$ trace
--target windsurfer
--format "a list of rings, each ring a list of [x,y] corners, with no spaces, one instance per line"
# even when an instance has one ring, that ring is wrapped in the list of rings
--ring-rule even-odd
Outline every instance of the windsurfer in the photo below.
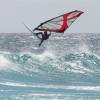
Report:
[[[49,33],[46,31],[42,32],[36,33],[36,35],[41,41],[39,45],[40,47],[41,45],[43,42],[43,41],[48,39],[51,34],[51,32]],[[41,36],[42,37],[39,36],[40,34]]]
[[[51,34],[51,32],[60,33],[64,33],[66,29],[67,30],[70,26],[83,12],[81,11],[76,10],[68,13],[66,13],[64,14],[53,18],[46,21],[37,26],[34,30],[32,30],[29,28],[24,24],[25,27],[32,33],[33,33],[33,35],[37,36],[37,38],[41,40],[40,44],[38,45],[41,46],[41,45],[43,42],[43,41],[48,39]],[[38,31],[38,33],[34,33],[37,32]],[[50,31],[50,35],[49,33]]]

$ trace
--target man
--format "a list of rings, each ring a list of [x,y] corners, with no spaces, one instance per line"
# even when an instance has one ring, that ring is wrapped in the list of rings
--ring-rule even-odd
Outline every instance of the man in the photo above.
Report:
[[[43,42],[43,41],[48,39],[51,34],[51,32],[49,33],[46,32],[48,31],[44,31],[44,33],[42,32],[36,33],[36,35],[41,41],[39,45],[40,47],[41,45]],[[39,36],[40,34],[41,36],[42,37]]]
[[[43,32],[35,33],[33,32],[37,29],[36,27],[33,31],[29,28],[27,27],[29,26],[27,26],[23,23],[26,28],[32,33],[36,35],[41,41],[39,45],[40,47],[43,41],[48,39],[51,34],[51,32],[49,33],[46,32],[48,31],[44,31],[44,34]],[[40,35],[42,36],[39,36]]]

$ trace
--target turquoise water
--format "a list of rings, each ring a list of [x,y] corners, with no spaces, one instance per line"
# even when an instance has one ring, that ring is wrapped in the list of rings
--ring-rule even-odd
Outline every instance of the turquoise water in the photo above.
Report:
[[[75,33],[66,34],[60,35],[62,34],[53,34],[49,40],[43,44],[39,49],[38,45],[39,41],[30,34],[23,33],[19,34],[15,33],[8,34],[0,34],[0,100],[99,100],[100,98],[100,60],[99,56],[100,52],[100,40],[99,38],[100,34],[94,33],[86,33],[88,34],[79,33],[75,34]]]

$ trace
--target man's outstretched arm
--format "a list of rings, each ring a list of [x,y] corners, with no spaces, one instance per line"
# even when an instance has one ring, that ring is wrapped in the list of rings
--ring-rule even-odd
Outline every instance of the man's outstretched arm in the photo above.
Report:
[[[38,38],[41,40],[42,38],[37,35],[41,34],[42,36],[42,32],[37,32],[39,33],[35,33],[35,34],[37,37]]]

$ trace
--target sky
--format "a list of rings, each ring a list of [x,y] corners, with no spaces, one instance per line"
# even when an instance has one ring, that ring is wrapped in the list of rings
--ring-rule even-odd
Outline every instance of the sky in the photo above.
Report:
[[[69,12],[75,10],[79,10],[84,12],[71,26],[66,32],[71,33],[79,33],[83,32],[88,33],[95,33],[93,32],[99,33],[100,31],[100,11],[100,0],[0,0],[0,33],[19,33],[28,32],[28,30],[26,29],[22,23],[23,22],[28,25],[31,29],[33,29],[40,24],[40,23],[52,18],[58,16],[67,12]]]

